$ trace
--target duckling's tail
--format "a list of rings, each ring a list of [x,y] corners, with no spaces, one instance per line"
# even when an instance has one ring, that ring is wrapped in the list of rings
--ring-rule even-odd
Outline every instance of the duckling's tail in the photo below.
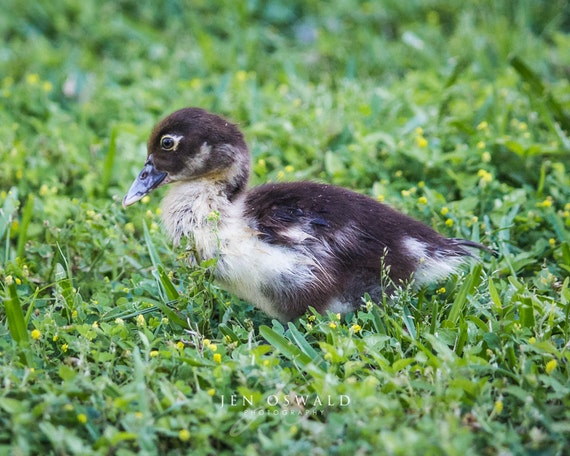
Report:
[[[450,241],[456,246],[460,248],[465,251],[466,255],[473,256],[469,251],[463,248],[472,248],[484,251],[489,253],[496,257],[499,255],[497,251],[479,243],[465,239],[459,238],[451,238]]]

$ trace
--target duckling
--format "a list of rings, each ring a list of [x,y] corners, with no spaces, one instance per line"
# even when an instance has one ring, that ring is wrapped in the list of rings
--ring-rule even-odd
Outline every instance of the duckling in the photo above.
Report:
[[[177,110],[158,123],[150,135],[145,165],[123,199],[125,209],[160,186],[168,185],[170,190],[161,202],[163,228],[176,246],[186,237],[198,260],[216,259],[214,277],[221,287],[256,306],[270,316],[285,322],[301,316],[312,306],[319,312],[346,313],[359,307],[366,292],[376,301],[381,300],[387,282],[398,284],[413,280],[416,287],[445,278],[473,256],[469,249],[488,249],[480,244],[464,239],[446,238],[424,224],[364,195],[336,186],[312,182],[268,183],[248,190],[250,154],[242,133],[236,125],[221,117],[196,107]]]

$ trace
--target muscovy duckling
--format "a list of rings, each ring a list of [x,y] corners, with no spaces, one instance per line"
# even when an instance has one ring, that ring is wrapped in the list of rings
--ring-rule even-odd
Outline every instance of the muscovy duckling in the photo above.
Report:
[[[237,126],[218,116],[198,108],[187,108],[176,111],[157,124],[148,140],[148,155],[144,167],[124,198],[123,205],[128,207],[161,185],[171,184],[171,189],[162,202],[163,225],[175,244],[187,236],[199,260],[217,258],[215,277],[222,287],[280,320],[291,320],[305,313],[310,305],[320,312],[346,312],[359,307],[364,292],[377,300],[382,296],[381,274],[386,272],[394,283],[407,281],[412,277],[417,285],[438,280],[450,274],[472,254],[466,248],[486,248],[472,241],[445,238],[429,227],[368,197],[343,188],[311,182],[271,183],[247,190],[250,167],[249,150]]]

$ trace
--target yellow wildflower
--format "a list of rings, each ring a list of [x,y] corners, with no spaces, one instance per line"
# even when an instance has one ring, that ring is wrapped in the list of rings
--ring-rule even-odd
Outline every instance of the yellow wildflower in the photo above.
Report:
[[[33,329],[31,333],[31,337],[35,340],[37,340],[41,338],[41,332],[37,329]]]
[[[217,363],[221,363],[222,359],[222,355],[219,353],[215,353],[213,356],[213,360]]]
[[[197,89],[201,88],[202,84],[202,82],[200,78],[195,78],[190,81],[190,87],[193,89]]]
[[[427,147],[428,143],[428,142],[425,137],[421,136],[417,136],[416,139],[416,143],[418,147],[423,148]]]
[[[553,359],[546,364],[545,368],[545,372],[549,375],[556,369],[558,362],[557,364],[557,360]]]
[[[480,181],[480,185],[483,186],[492,181],[493,177],[491,173],[483,169],[480,169],[477,174],[481,179]]]
[[[85,414],[81,413],[77,415],[77,420],[82,424],[86,424],[88,420],[87,416]]]
[[[181,429],[178,434],[179,440],[183,441],[181,442],[186,442],[190,440],[191,435],[189,431],[186,429]]]
[[[36,85],[40,80],[40,79],[39,75],[34,73],[35,74],[28,74],[26,77],[26,82],[30,85]]]
[[[494,405],[493,412],[496,414],[501,414],[503,410],[503,403],[501,400],[497,400]]]
[[[543,200],[543,201],[536,204],[539,207],[548,208],[552,206],[553,204],[552,196],[551,198],[550,196]]]

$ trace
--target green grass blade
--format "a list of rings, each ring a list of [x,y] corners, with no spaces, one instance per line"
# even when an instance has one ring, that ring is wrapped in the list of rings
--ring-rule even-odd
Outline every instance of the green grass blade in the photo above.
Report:
[[[482,270],[482,266],[479,262],[473,269],[458,292],[450,310],[448,320],[456,325],[464,309],[467,302],[467,296],[471,293],[478,282]]]
[[[521,297],[521,303],[519,307],[520,321],[523,327],[530,328],[534,327],[535,323],[534,308],[532,299],[528,297]]]
[[[26,327],[27,327],[30,321],[31,316],[34,311],[37,298],[40,293],[40,289],[36,288],[30,301],[27,311],[25,315],[24,320]]]
[[[561,267],[567,271],[570,272],[570,244],[566,241],[561,244],[562,259],[562,263],[560,263],[560,267]]]
[[[435,301],[432,308],[432,313],[429,332],[431,334],[435,334],[437,327],[438,318],[439,310],[439,305],[438,301]]]
[[[449,313],[448,320],[455,325],[458,321],[461,314],[466,304],[469,291],[471,287],[471,279],[467,279],[463,284],[461,288],[457,294]]]
[[[312,359],[316,359],[318,357],[318,353],[311,346],[304,337],[294,325],[293,323],[289,322],[288,324],[289,334],[293,340],[302,351]]]
[[[491,299],[495,307],[495,309],[499,315],[502,315],[502,302],[499,294],[493,280],[489,277],[489,291]]]
[[[115,125],[111,131],[109,142],[109,147],[103,165],[103,169],[101,177],[100,186],[100,191],[102,195],[105,195],[109,187],[110,183],[113,173],[115,161],[116,153],[116,146],[119,129],[119,125]]]
[[[180,296],[178,291],[172,282],[170,278],[164,269],[162,265],[158,265],[157,271],[158,275],[158,279],[164,290],[169,301],[173,301],[178,300]]]
[[[565,315],[564,322],[565,320],[564,330],[565,340],[569,340],[568,336],[570,332],[570,288],[569,290],[570,277],[566,277],[563,283],[561,290],[561,295],[560,293],[562,303],[565,305]]]
[[[223,335],[227,338],[228,338],[233,342],[239,342],[239,338],[235,332],[225,323],[221,323],[218,327],[218,328]]]
[[[18,209],[19,203],[18,196],[18,192],[17,188],[13,187],[9,191],[5,199],[4,204],[0,212],[0,238],[2,238],[9,228],[12,221],[12,217]]]
[[[459,330],[454,349],[457,355],[461,356],[463,352],[463,349],[468,338],[468,324],[464,321],[459,322]]]
[[[157,301],[156,305],[167,318],[172,322],[181,327],[185,329],[189,329],[188,322],[177,314],[177,312],[170,308],[167,304]]]
[[[183,318],[174,310],[167,304],[163,303],[159,301],[155,301],[155,304],[168,319],[172,322],[185,329],[189,328],[188,322]]]
[[[10,334],[13,340],[15,340],[19,345],[23,346],[29,344],[29,339],[21,303],[18,295],[15,283],[8,284],[8,295],[5,304],[5,310]]]
[[[162,265],[160,259],[150,235],[147,224],[143,222],[144,237],[147,247],[150,258],[154,268],[158,270],[158,267]]]
[[[8,263],[10,256],[10,228],[12,223],[13,217],[17,210],[19,205],[19,201],[17,197],[18,193],[17,188],[13,187],[9,191],[6,197],[3,205],[0,209],[0,240],[6,233],[4,260],[4,264]]]
[[[267,326],[263,325],[258,329],[263,338],[281,353],[290,360],[298,362],[303,367],[311,363],[311,358],[289,340],[276,332]]]
[[[417,340],[417,331],[414,322],[414,318],[410,311],[409,307],[404,305],[403,309],[403,313],[402,318],[408,332],[410,336],[413,340]]]
[[[63,297],[69,320],[72,314],[75,309],[75,292],[73,288],[73,284],[66,271],[64,267],[61,263],[57,263],[55,270],[56,288],[60,296]]]
[[[33,212],[34,206],[34,198],[33,194],[29,194],[25,205],[23,209],[21,222],[18,229],[18,240],[16,252],[17,257],[21,258],[25,257],[24,256],[25,245],[28,237],[28,230],[31,220]]]

